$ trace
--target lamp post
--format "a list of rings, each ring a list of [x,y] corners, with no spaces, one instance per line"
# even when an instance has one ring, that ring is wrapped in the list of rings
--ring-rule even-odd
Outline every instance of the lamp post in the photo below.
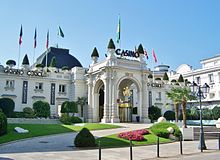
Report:
[[[209,93],[209,90],[210,88],[206,82],[203,86],[199,85],[197,85],[193,80],[193,84],[191,85],[190,86],[191,92],[192,90],[193,95],[197,96],[199,98],[200,114],[200,129],[199,144],[198,149],[200,149],[202,153],[206,148],[204,136],[203,125],[202,118],[202,114],[201,99],[205,99],[207,97],[207,93]]]

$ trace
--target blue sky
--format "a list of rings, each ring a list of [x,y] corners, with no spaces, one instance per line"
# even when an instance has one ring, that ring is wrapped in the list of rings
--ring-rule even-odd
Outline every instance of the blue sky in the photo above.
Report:
[[[21,59],[19,63],[27,53],[31,64],[32,63],[34,50],[33,45],[34,30],[37,26],[37,47],[35,51],[35,57],[39,56],[45,50],[46,36],[47,30],[50,29],[50,46],[54,46],[58,42],[60,47],[70,49],[71,53],[81,62],[84,67],[88,67],[91,62],[90,56],[94,46],[98,49],[100,56],[99,60],[104,59],[108,42],[110,38],[116,39],[116,31],[118,20],[118,15],[120,12],[121,20],[121,48],[132,50],[141,43],[147,49],[150,58],[147,62],[148,66],[154,65],[151,54],[152,48],[154,48],[159,64],[167,64],[171,66],[171,69],[176,69],[180,64],[185,63],[193,66],[193,68],[199,68],[201,59],[212,57],[220,53],[220,1],[216,0],[209,1],[201,0],[129,0],[67,0],[63,1],[59,0],[39,0],[35,1],[25,0],[9,0],[1,2],[0,9],[0,21],[1,19],[0,40],[0,63],[4,65],[8,59],[18,60],[18,42],[20,29],[20,25],[23,24],[23,42],[21,48]],[[65,35],[63,39],[57,37],[57,30],[59,24]]]

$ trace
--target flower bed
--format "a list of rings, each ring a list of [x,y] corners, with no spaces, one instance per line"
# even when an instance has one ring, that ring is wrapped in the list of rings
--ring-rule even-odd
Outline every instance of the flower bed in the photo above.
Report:
[[[149,134],[149,131],[145,129],[140,129],[142,130],[136,130],[127,132],[123,132],[118,134],[118,137],[121,138],[134,141],[142,141],[144,140],[144,136],[142,135]]]

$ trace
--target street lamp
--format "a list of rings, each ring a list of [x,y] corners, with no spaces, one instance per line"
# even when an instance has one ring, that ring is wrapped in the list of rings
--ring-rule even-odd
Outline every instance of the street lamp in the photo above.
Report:
[[[203,86],[199,85],[198,85],[193,81],[192,85],[190,85],[190,88],[193,94],[194,95],[198,97],[199,98],[200,114],[200,135],[199,140],[200,142],[198,148],[199,149],[200,149],[202,153],[206,148],[204,136],[203,126],[202,119],[202,114],[201,99],[205,99],[207,97],[207,93],[209,93],[210,86],[209,88],[209,86],[206,82]]]

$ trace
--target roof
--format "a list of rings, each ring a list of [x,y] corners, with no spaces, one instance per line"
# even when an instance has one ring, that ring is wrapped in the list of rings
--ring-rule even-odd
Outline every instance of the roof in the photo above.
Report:
[[[200,62],[208,60],[215,58],[219,58],[220,56],[220,54],[217,55],[209,58],[207,58],[200,60]]]
[[[57,58],[56,59],[56,67],[58,68],[62,68],[64,66],[68,66],[69,68],[78,67],[82,67],[81,63],[73,56],[70,54],[68,49],[64,49],[60,48],[50,47],[50,48],[38,57],[36,62],[34,63],[37,64],[43,64],[45,67],[46,61],[46,54],[47,56],[47,65],[48,67],[53,57]]]

